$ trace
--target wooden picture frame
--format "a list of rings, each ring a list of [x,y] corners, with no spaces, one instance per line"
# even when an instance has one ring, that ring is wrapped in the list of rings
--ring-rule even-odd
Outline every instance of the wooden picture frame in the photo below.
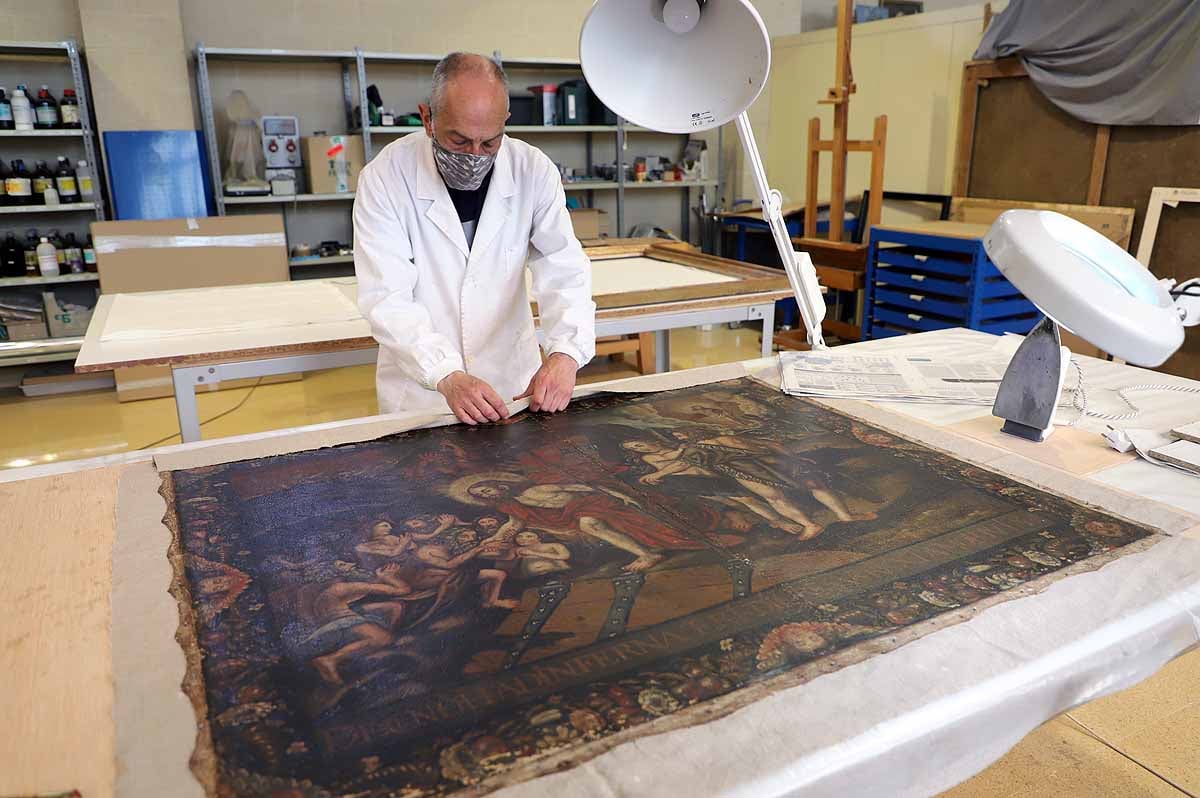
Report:
[[[1200,188],[1160,187],[1152,188],[1135,258],[1149,270],[1153,250],[1164,204],[1176,207],[1182,202],[1200,203]]]

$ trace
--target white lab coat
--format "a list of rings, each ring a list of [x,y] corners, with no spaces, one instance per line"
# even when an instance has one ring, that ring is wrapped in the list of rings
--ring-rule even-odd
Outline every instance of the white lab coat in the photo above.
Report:
[[[594,356],[595,336],[590,263],[573,232],[559,172],[548,156],[524,142],[504,137],[494,165],[490,185],[470,249],[455,207],[434,162],[431,140],[423,132],[411,134],[385,147],[360,173],[354,205],[354,254],[359,306],[380,346],[377,368],[377,394],[381,413],[449,409],[435,385],[452,371],[461,370],[487,381],[506,402],[523,392],[541,363],[524,270],[529,267],[547,353],[566,353],[582,366]]]

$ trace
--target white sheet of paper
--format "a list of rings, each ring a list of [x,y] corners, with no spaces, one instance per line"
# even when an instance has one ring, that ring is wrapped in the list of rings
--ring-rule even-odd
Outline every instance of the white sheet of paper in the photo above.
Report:
[[[148,292],[143,294],[120,294],[116,296],[100,340],[106,342],[172,337],[350,321],[361,318],[357,306],[334,284],[323,281],[296,281],[298,282],[234,286],[204,289],[202,300],[189,298],[189,291]]]

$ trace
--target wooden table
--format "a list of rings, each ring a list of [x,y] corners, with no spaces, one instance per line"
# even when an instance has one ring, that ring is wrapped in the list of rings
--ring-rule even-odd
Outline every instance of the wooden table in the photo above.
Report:
[[[775,269],[703,255],[679,246],[633,241],[617,247],[601,247],[588,250],[593,263],[597,337],[655,333],[655,370],[668,372],[670,361],[669,330],[704,324],[753,321],[763,323],[762,354],[771,354],[775,301],[792,296],[786,277]],[[112,315],[115,295],[101,296],[75,365],[78,372],[105,371],[120,367],[170,365],[182,440],[187,443],[202,438],[195,389],[226,381],[375,363],[378,347],[364,318],[325,323],[297,324],[294,317],[280,316],[278,325],[233,332],[203,331],[165,338],[115,342],[100,340]],[[161,293],[180,303],[210,303],[218,289],[193,289]],[[649,287],[622,284],[621,280],[605,279],[606,272],[621,269],[622,281],[639,272]],[[358,297],[354,278],[336,278],[331,281],[352,301]],[[297,283],[279,283],[279,292],[295,291]],[[628,269],[630,259],[637,259],[637,269]],[[213,316],[219,316],[221,308],[213,306]]]
[[[0,495],[6,515],[4,557],[0,559],[0,600],[7,609],[0,624],[0,795],[31,795],[78,789],[89,798],[112,796],[115,776],[110,595],[117,484],[123,470],[165,451],[190,450],[220,444],[204,442],[0,473]],[[787,759],[793,749],[809,740],[813,729],[795,727],[793,718],[758,715],[755,795],[778,795],[822,770],[854,784],[837,795],[894,794],[877,788],[880,769],[906,784],[961,781],[996,758],[1038,724],[1071,707],[1135,683],[1198,642],[1194,619],[1200,611],[1200,554],[1193,549],[1174,555],[1140,583],[1095,588],[1094,603],[1112,606],[1121,616],[1094,629],[1045,628],[1046,635],[1059,635],[1057,647],[1039,658],[997,648],[981,637],[955,661],[906,674],[904,696],[877,695],[872,702],[889,702],[890,721],[866,728],[858,738],[826,741],[797,761]],[[1048,445],[1011,440],[1012,450],[1087,476],[1100,490],[1119,490],[1200,513],[1199,479],[1105,452],[1089,420],[1086,430],[1061,429]],[[995,338],[971,331],[949,330],[855,345],[856,351],[895,350],[964,356],[989,347]],[[1030,613],[1013,621],[1013,629],[1043,627],[1058,586],[1070,583],[1085,592],[1123,559],[1099,571],[1059,581],[1052,590],[984,610],[974,619],[937,634],[967,627],[996,613]],[[892,404],[889,409],[928,421],[945,444],[960,436],[981,434],[971,426],[990,421],[987,408]],[[1083,369],[1096,389],[1146,381],[1140,369],[1084,358]],[[689,735],[685,751],[703,743],[718,753],[731,745],[717,730],[760,707],[752,705],[723,720],[678,733]],[[933,680],[957,679],[963,686],[951,706],[928,698]],[[672,735],[659,735],[605,754],[640,756]],[[1195,408],[1188,394],[1166,394],[1155,411]],[[855,676],[869,661],[820,678],[824,685]],[[907,747],[912,766],[888,767],[887,756]],[[1163,588],[1169,570],[1186,573],[1184,587]],[[883,655],[894,659],[930,637]],[[353,426],[377,421],[359,418],[335,426]],[[1197,385],[1165,374],[1158,381]],[[246,439],[299,433],[294,431],[256,434]],[[654,759],[654,768],[671,768],[670,760]],[[854,706],[855,696],[845,696],[845,707]],[[872,689],[869,672],[862,689]]]

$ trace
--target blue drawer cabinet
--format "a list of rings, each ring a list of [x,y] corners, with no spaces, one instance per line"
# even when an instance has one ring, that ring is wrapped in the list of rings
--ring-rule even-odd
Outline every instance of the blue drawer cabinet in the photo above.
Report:
[[[994,333],[1027,333],[1041,317],[1040,311],[1000,274],[983,249],[982,235],[986,228],[975,229],[953,222],[936,222],[908,228],[875,227],[871,232],[866,281],[863,331],[865,338],[879,338],[953,327],[963,327]]]

